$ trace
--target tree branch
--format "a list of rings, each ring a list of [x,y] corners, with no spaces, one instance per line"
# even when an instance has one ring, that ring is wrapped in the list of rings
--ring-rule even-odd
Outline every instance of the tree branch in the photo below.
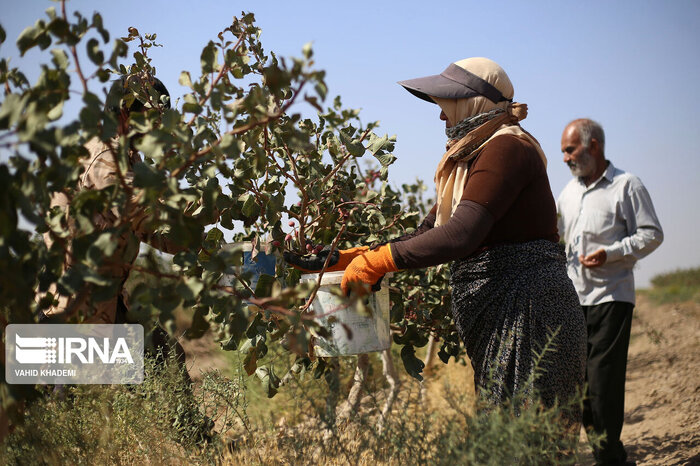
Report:
[[[87,81],[83,74],[78,57],[77,52],[75,45],[71,45],[69,48],[73,57],[76,66],[76,70],[82,84],[83,88],[84,94],[87,94],[88,90]],[[61,6],[63,19],[68,22],[65,5],[66,1],[65,0],[61,0]]]
[[[244,133],[256,127],[266,124],[283,116],[288,108],[293,104],[301,89],[304,85],[306,81],[304,80],[288,102],[279,111],[267,116],[260,120],[254,121],[242,126],[233,129],[227,132],[219,139],[207,147],[191,155],[185,162],[185,163],[176,169],[171,173],[171,177],[176,177],[194,163],[198,159],[203,157],[208,154],[217,146],[222,142],[223,136],[230,135],[236,135]]]
[[[301,311],[303,313],[307,311],[311,305],[321,285],[321,280],[326,270],[329,265],[332,255],[333,251],[335,250],[340,239],[347,227],[347,223],[343,223],[342,227],[334,239],[330,247],[330,250],[322,268],[318,275],[316,284],[306,303],[303,307]]]
[[[213,80],[206,94],[200,99],[198,103],[200,106],[204,104],[210,98],[214,88],[218,82],[230,69],[224,62],[221,67],[217,76]],[[236,50],[240,45],[243,41],[246,34],[241,34],[236,43],[233,45],[232,50]],[[196,115],[193,115],[190,121],[185,125],[189,127],[192,125],[196,118]]]

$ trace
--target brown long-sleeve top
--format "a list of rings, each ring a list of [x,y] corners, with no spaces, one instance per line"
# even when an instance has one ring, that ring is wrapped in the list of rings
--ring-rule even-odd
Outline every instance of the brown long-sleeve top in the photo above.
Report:
[[[416,232],[397,239],[391,245],[393,257],[398,269],[421,268],[467,257],[477,251],[500,244],[526,242],[541,239],[558,242],[556,207],[544,164],[535,148],[530,143],[511,135],[503,135],[495,138],[485,146],[470,165],[462,200],[447,223],[439,227],[434,227],[436,207],[432,209]]]

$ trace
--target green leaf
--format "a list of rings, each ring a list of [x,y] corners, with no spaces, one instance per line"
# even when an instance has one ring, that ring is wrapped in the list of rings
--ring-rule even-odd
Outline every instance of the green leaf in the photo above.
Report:
[[[351,139],[344,131],[340,131],[339,134],[341,140],[350,154],[356,157],[361,157],[365,151],[365,147],[356,139]]]
[[[255,296],[259,298],[264,297],[270,297],[273,287],[276,282],[275,277],[267,274],[262,273],[258,278],[255,289]]]
[[[285,88],[289,87],[290,83],[290,75],[276,65],[272,65],[264,68],[263,73],[264,81],[265,85],[274,91]]]
[[[105,232],[100,234],[94,242],[90,246],[87,251],[87,256],[91,263],[96,266],[100,266],[103,260],[112,256],[116,250],[118,243],[111,232]]]
[[[442,344],[437,354],[439,358],[443,363],[447,364],[451,355],[451,353],[447,351],[446,350],[446,344]]]
[[[128,51],[128,47],[126,43],[120,39],[115,39],[112,51],[110,55],[109,63],[111,67],[115,69],[118,67],[117,62],[119,57],[126,57]]]
[[[162,123],[162,130],[169,132],[175,129],[176,125],[181,121],[181,116],[179,112],[173,109],[168,109],[163,112],[161,123]]]
[[[381,155],[386,152],[390,152],[394,150],[396,139],[395,135],[390,137],[387,135],[380,137],[373,133],[371,133],[369,139],[368,149],[374,156]]]
[[[69,23],[61,17],[55,16],[55,13],[50,13],[47,9],[47,13],[51,19],[47,28],[55,38],[64,43],[71,46],[77,44],[79,40],[79,37],[71,31],[71,27]]]
[[[207,233],[206,237],[206,241],[214,243],[218,243],[223,240],[224,236],[222,231],[220,229],[216,228],[211,228]]]
[[[21,32],[17,40],[17,46],[20,52],[20,55],[23,56],[26,51],[33,47],[36,43],[36,37],[38,36],[39,32],[36,27],[28,26]]]
[[[110,36],[108,31],[104,28],[102,18],[100,14],[95,12],[93,15],[92,26],[96,28],[102,37],[104,43],[110,42],[109,41]]]
[[[137,162],[133,167],[134,178],[133,183],[135,187],[146,188],[160,188],[164,186],[165,180],[165,175],[151,166],[143,162]]]
[[[425,365],[422,360],[416,357],[414,347],[411,345],[405,345],[401,350],[401,357],[405,368],[408,374],[420,381],[424,380],[421,373]]]
[[[44,51],[51,43],[51,38],[46,32],[45,28],[46,26],[43,21],[39,20],[35,24],[34,26],[30,26],[24,29],[17,40],[17,46],[20,51],[20,56],[23,56],[25,52],[38,45]]]
[[[313,56],[312,42],[308,42],[303,46],[302,51],[303,56],[308,60],[309,59]]]
[[[248,327],[245,333],[246,336],[252,340],[257,337],[265,334],[267,330],[267,323],[263,322],[261,314],[258,313]]]
[[[0,45],[2,42],[3,44],[6,39],[6,33],[1,24],[0,26]]]
[[[193,94],[186,94],[184,97],[185,103],[182,108],[184,113],[192,113],[197,114],[201,113],[203,109]]]
[[[104,54],[100,49],[99,42],[96,38],[91,38],[87,43],[86,48],[88,57],[93,63],[97,65],[101,65],[104,61]]]
[[[241,211],[245,216],[254,221],[258,216],[261,210],[260,206],[257,202],[255,196],[249,193],[247,193],[239,197],[239,201],[243,201],[243,205]]]
[[[401,321],[404,317],[404,310],[402,298],[401,296],[396,296],[392,293],[391,297],[391,301],[393,305],[390,312],[390,323],[397,323]]]
[[[396,157],[391,154],[384,154],[380,155],[375,155],[375,157],[379,162],[383,168],[384,168],[392,164],[396,159]]]
[[[19,94],[11,93],[11,94],[4,96],[4,100],[0,106],[0,128],[6,129],[15,125],[20,117],[24,107],[23,100]]]
[[[217,57],[217,49],[215,43],[211,40],[203,50],[200,58],[201,64],[202,73],[204,74],[213,72],[218,68]]]
[[[272,398],[277,393],[280,382],[280,379],[276,375],[272,367],[261,367],[256,369],[256,376],[260,379],[263,386],[266,392],[268,398]]]
[[[156,132],[146,134],[143,138],[141,138],[136,147],[148,157],[159,163],[164,155],[164,145]]]
[[[233,221],[230,210],[226,209],[221,215],[219,221],[220,225],[224,228],[228,230],[233,230],[234,228]]]
[[[200,280],[195,277],[184,277],[184,281],[177,285],[177,291],[184,299],[189,300],[195,300],[200,294],[204,288],[204,284]]]
[[[209,322],[205,319],[206,309],[199,307],[195,310],[192,320],[192,324],[187,330],[185,334],[187,338],[192,339],[196,339],[202,337],[207,331],[210,327]]]
[[[327,86],[323,82],[319,82],[314,87],[319,96],[322,100],[325,100],[328,90]]]
[[[385,218],[379,210],[377,210],[372,212],[371,217],[376,219],[377,223],[379,223],[379,225],[383,227],[386,226],[387,222]]]
[[[89,129],[96,131],[100,120],[103,114],[103,105],[99,98],[94,94],[89,92],[83,95],[83,101],[85,105],[80,112],[80,120],[83,125],[83,129]]]
[[[63,114],[63,109],[64,101],[60,101],[57,105],[50,110],[47,114],[48,119],[52,121],[58,120]]]
[[[52,61],[56,66],[58,68],[64,70],[67,68],[69,61],[68,56],[64,50],[60,49],[52,49],[51,53],[53,57]]]
[[[231,334],[230,338],[226,343],[222,344],[222,349],[227,350],[227,351],[236,349],[248,326],[248,320],[240,301],[236,302],[235,308],[229,313],[229,322],[227,326],[227,331]]]
[[[256,372],[257,365],[257,358],[258,360],[257,354],[256,347],[251,347],[248,351],[244,360],[244,369],[249,376]]]
[[[139,68],[145,68],[149,65],[148,64],[147,60],[143,53],[139,52],[135,52],[133,55],[136,62],[136,66]]]
[[[370,135],[370,140],[367,149],[374,155],[380,150],[384,148],[389,139],[387,135],[382,137],[378,137],[374,134]]]
[[[191,88],[192,88],[192,83],[190,75],[191,74],[187,71],[182,71],[179,78],[179,84],[186,87]]]

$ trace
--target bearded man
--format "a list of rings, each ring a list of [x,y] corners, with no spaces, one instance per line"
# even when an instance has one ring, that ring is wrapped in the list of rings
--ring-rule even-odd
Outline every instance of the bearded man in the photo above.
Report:
[[[584,403],[583,422],[587,431],[605,435],[601,445],[594,450],[596,463],[601,465],[636,464],[629,461],[620,437],[624,414],[625,375],[632,316],[635,300],[633,269],[636,262],[656,249],[663,241],[663,233],[649,195],[639,178],[615,167],[604,155],[605,136],[601,125],[589,119],[577,119],[567,125],[562,135],[561,146],[564,160],[574,176],[561,193],[557,202],[559,217],[559,233],[566,243],[567,265],[568,273],[577,291],[587,326],[587,365],[586,369],[587,395]]]

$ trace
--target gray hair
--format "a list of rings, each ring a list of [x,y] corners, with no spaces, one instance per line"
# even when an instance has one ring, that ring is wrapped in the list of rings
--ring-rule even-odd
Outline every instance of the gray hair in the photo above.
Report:
[[[596,139],[598,142],[602,153],[604,154],[605,138],[604,130],[600,124],[590,119],[581,119],[577,121],[577,127],[582,145],[589,149],[590,143],[592,139]]]

